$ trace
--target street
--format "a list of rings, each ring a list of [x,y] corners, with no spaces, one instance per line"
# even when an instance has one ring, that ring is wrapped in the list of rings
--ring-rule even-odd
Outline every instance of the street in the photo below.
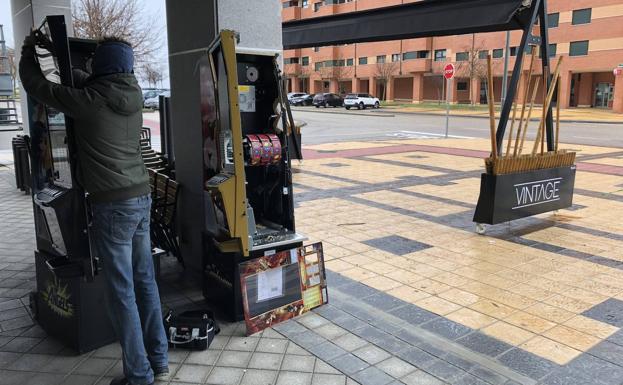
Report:
[[[349,111],[339,108],[320,109],[308,108],[297,108],[293,113],[295,119],[308,123],[303,129],[303,145],[309,145],[340,141],[357,141],[380,140],[408,138],[427,138],[443,137],[445,133],[445,116],[440,116],[420,114],[392,114],[391,111],[377,112],[372,110],[361,112]],[[562,143],[615,147],[623,147],[623,127],[619,124],[566,123],[562,121],[560,132]],[[449,135],[456,137],[489,138],[489,124],[488,119],[450,116],[450,124]],[[533,138],[537,128],[537,122],[531,122],[528,139]]]

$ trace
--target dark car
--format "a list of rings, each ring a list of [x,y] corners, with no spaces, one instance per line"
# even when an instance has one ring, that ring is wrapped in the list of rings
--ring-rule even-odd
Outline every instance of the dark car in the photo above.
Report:
[[[296,106],[311,106],[313,103],[314,96],[312,95],[305,94],[302,96],[298,97],[294,97],[290,99],[290,104]]]
[[[331,93],[323,93],[321,94],[315,94],[313,101],[313,105],[317,107],[324,106],[325,108],[330,106],[337,107],[343,107],[343,99],[339,95]]]

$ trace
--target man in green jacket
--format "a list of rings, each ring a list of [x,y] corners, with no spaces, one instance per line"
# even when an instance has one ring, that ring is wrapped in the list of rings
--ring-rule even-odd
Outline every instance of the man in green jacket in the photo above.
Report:
[[[123,355],[124,378],[112,380],[111,385],[148,385],[168,375],[168,345],[164,331],[159,293],[155,280],[149,229],[151,201],[148,175],[140,151],[140,137],[143,101],[141,90],[133,73],[134,60],[132,46],[123,40],[111,38],[102,40],[98,45],[92,61],[92,73],[88,76],[75,76],[77,87],[69,87],[48,81],[43,74],[35,58],[36,37],[32,33],[24,42],[19,69],[22,86],[31,97],[62,112],[73,119],[78,159],[78,180],[88,194],[93,216],[91,241],[96,255],[103,261],[108,312],[122,347]]]

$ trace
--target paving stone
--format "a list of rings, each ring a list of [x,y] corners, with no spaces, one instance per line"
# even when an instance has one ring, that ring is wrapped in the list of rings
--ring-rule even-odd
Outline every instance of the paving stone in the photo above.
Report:
[[[338,370],[333,367],[325,362],[317,358],[314,370],[315,373],[326,374],[341,374]]]
[[[603,341],[591,349],[589,353],[600,358],[623,367],[623,346],[618,345],[607,341]]]
[[[65,374],[70,372],[83,361],[85,360],[85,356],[55,356],[50,360],[46,363],[40,366],[39,369],[41,372],[58,373],[65,373]]]
[[[240,385],[270,385],[274,384],[277,378],[278,373],[277,371],[265,370],[250,369],[245,372]]]
[[[314,332],[328,340],[334,340],[347,333],[346,330],[334,324],[326,324],[314,330]]]
[[[469,361],[452,353],[448,353],[442,357],[444,361],[445,361],[466,371],[468,371],[475,366],[474,362]]]
[[[215,367],[209,374],[206,384],[213,385],[237,385],[243,376],[244,374],[244,370],[239,368],[231,368]],[[204,367],[207,369],[209,367]]]
[[[304,355],[309,355],[310,353],[293,342],[289,342],[288,347],[286,351],[287,354]]]
[[[284,371],[280,373],[276,385],[310,385],[312,378],[312,373],[292,372],[288,372]]]
[[[354,334],[369,342],[376,343],[384,340],[392,336],[391,335],[374,327],[370,325],[368,325],[360,329],[351,332]]]
[[[426,371],[434,376],[451,383],[455,381],[464,376],[467,373],[461,369],[442,360],[437,360],[427,367]]]
[[[507,382],[509,379],[502,375],[482,366],[478,365],[470,369],[470,373],[492,385],[501,385]]]
[[[453,385],[490,385],[490,384],[470,374],[466,374],[466,375],[453,382]]]
[[[76,369],[74,373],[79,374],[100,376],[103,375],[115,364],[116,360],[111,359],[99,358],[89,358],[81,363]]]
[[[381,250],[398,255],[403,255],[427,249],[433,246],[423,243],[399,236],[388,236],[386,237],[378,238],[365,241],[363,243]]]
[[[375,365],[379,369],[391,376],[395,378],[401,378],[417,370],[417,368],[410,364],[396,357],[392,357]]]
[[[222,352],[215,366],[231,367],[246,368],[248,365],[251,358],[252,352],[232,351],[227,350]]]
[[[222,351],[210,350],[205,350],[198,352],[192,352],[189,354],[184,362],[189,364],[208,365],[214,365],[219,357]],[[169,362],[175,362],[171,360],[171,352],[169,352]],[[181,362],[180,360],[176,362]]]
[[[98,381],[99,377],[95,376],[75,375],[71,375],[63,379],[63,385],[91,385]]]
[[[443,337],[451,340],[455,340],[464,336],[472,332],[473,329],[462,325],[456,322],[443,318],[438,318],[426,323],[421,326],[422,328],[432,332]]]
[[[582,313],[585,316],[623,329],[623,301],[611,298]]]
[[[400,380],[402,382],[406,385],[445,385],[445,383],[439,379],[425,372],[421,371],[418,371],[408,375]]]
[[[283,355],[279,354],[267,353],[259,353],[255,352],[252,356],[247,367],[256,369],[279,370],[282,362]]]
[[[365,369],[354,374],[352,377],[362,385],[384,385],[391,382],[395,379],[393,378],[382,371],[375,367],[372,366]]]
[[[288,340],[284,339],[262,338],[259,342],[257,346],[256,351],[260,352],[277,353],[285,353],[288,344]]]
[[[378,294],[379,292],[378,290],[361,283],[352,281],[353,282],[340,286],[336,289],[341,293],[346,294],[356,298],[360,299],[372,296]]]
[[[366,345],[367,345],[367,341],[366,341],[359,337],[353,334],[349,333],[338,338],[333,341],[336,345],[349,352],[351,352]]]
[[[307,331],[309,330],[297,322],[292,320],[288,320],[290,321],[283,322],[274,326],[273,325],[273,329],[287,337],[290,337],[296,334]]]
[[[568,364],[567,368],[576,372],[583,373],[590,373],[592,378],[602,384],[613,385],[619,385],[620,379],[623,378],[623,369],[622,367],[606,361],[600,358],[587,354],[583,354]]]
[[[371,365],[375,365],[380,362],[385,360],[392,356],[388,352],[376,346],[372,345],[368,345],[354,351],[353,354],[358,357],[365,361]]]
[[[311,312],[319,315],[328,320],[332,321],[339,318],[349,315],[347,313],[341,310],[330,304],[328,304],[315,309]]]
[[[330,374],[325,374],[315,373],[312,378],[312,385],[346,385],[346,376],[342,375]]]
[[[432,320],[439,317],[435,314],[420,308],[414,305],[409,304],[389,311],[389,313],[403,320],[412,325],[419,325]]]
[[[328,361],[330,365],[331,365],[343,373],[348,375],[352,375],[357,372],[361,371],[370,365],[352,354],[347,354]]]
[[[2,347],[2,351],[11,352],[24,353],[29,351],[37,345],[42,342],[41,338],[16,337],[7,343]]]
[[[585,374],[572,370],[568,368],[561,368],[556,370],[544,378],[540,383],[544,385],[595,385],[595,380]]]
[[[431,365],[436,362],[436,357],[428,353],[417,348],[411,348],[406,350],[401,351],[396,354],[398,357],[420,369],[425,368]]]
[[[281,370],[299,372],[305,372],[310,373],[314,371],[315,364],[316,358],[312,356],[300,356],[288,355],[284,357],[281,367]]]
[[[337,319],[332,320],[335,324],[351,332],[355,332],[355,331],[363,328],[369,326],[369,324],[357,318],[350,315],[343,317],[335,318]]]
[[[509,351],[498,358],[499,361],[508,367],[522,374],[534,379],[538,380],[557,368],[559,366],[554,363],[518,348],[516,348]]]
[[[324,342],[324,343],[314,346],[308,350],[317,357],[327,362],[329,362],[338,357],[348,353],[343,349],[330,342]]]
[[[505,352],[513,348],[512,346],[496,339],[483,334],[479,332],[475,332],[457,340],[458,343],[476,352],[492,357],[496,357]]]
[[[307,314],[297,319],[297,322],[309,329],[315,329],[325,325],[329,324],[328,320],[312,312]]]
[[[293,342],[306,349],[309,349],[314,346],[318,345],[327,341],[326,339],[313,331],[308,330],[302,333],[296,334],[290,337]]]
[[[620,330],[607,338],[607,341],[618,345],[623,346],[623,330]]]
[[[244,351],[254,351],[256,347],[259,342],[259,338],[249,337],[231,337],[228,344],[226,345],[225,349],[229,350]]]
[[[363,298],[362,301],[374,307],[379,310],[388,311],[401,306],[407,305],[407,303],[391,295],[381,292],[379,292],[370,296]]]
[[[394,334],[395,336],[404,341],[412,345],[416,346],[420,345],[424,343],[424,340],[414,332],[412,327],[410,327],[406,329],[402,329]]]

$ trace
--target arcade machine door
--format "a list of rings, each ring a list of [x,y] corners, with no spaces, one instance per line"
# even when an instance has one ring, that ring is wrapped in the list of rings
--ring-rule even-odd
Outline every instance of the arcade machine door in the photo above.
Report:
[[[88,227],[88,213],[85,193],[76,178],[78,163],[72,119],[54,108],[29,97],[28,104],[31,131],[30,152],[33,175],[33,204],[36,238],[35,258],[36,262],[37,291],[31,296],[31,305],[37,320],[44,330],[78,352],[83,353],[115,341],[111,324],[104,311],[103,280],[98,271],[97,262],[91,252]],[[92,41],[76,40],[67,38],[64,16],[48,16],[37,32],[36,58],[47,81],[73,87],[72,69],[85,67],[86,61],[93,53],[96,43]]]

